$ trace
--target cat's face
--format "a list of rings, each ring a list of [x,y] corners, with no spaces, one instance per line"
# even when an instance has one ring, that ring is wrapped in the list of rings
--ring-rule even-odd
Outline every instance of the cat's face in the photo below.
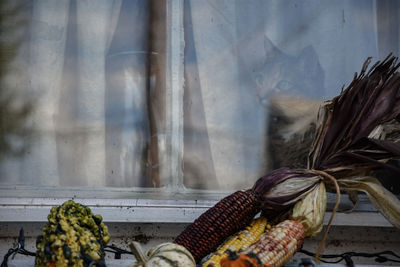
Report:
[[[318,98],[324,96],[323,82],[324,84],[324,73],[319,63],[318,57],[314,49],[310,46],[305,48],[296,56],[292,56],[284,53],[277,48],[266,38],[264,44],[266,52],[266,58],[263,66],[256,72],[254,77],[257,87],[257,95],[261,104],[267,106],[269,99],[277,94],[302,96],[312,98]]]

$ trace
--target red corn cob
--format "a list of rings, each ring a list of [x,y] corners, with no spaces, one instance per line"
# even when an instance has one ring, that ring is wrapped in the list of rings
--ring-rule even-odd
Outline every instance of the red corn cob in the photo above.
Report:
[[[227,237],[248,225],[254,217],[259,211],[259,202],[254,192],[249,190],[247,191],[238,191],[224,198],[213,207],[209,209],[191,224],[175,239],[174,243],[181,245],[190,251],[197,262],[216,249]]]

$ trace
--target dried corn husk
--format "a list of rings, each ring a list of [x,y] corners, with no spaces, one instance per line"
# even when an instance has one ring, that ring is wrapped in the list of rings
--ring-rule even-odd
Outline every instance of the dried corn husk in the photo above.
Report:
[[[364,64],[360,74],[355,76],[351,84],[338,96],[327,102],[319,110],[316,136],[309,157],[309,168],[321,170],[328,172],[338,178],[359,175],[364,175],[371,170],[384,167],[400,171],[387,163],[390,158],[400,156],[400,144],[392,141],[373,138],[379,135],[375,131],[379,130],[379,126],[388,123],[397,117],[400,112],[400,73],[396,72],[400,68],[396,58],[390,55],[382,62],[378,62],[367,71],[371,59],[369,58]]]
[[[294,169],[282,168],[273,171],[269,174],[258,179],[253,188],[253,191],[261,196],[261,207],[264,214],[270,218],[275,218],[282,212],[286,212],[288,208],[290,208],[299,200],[304,197],[304,195],[311,191],[321,181],[322,177],[305,169]]]
[[[338,180],[339,185],[344,189],[351,190],[355,190],[365,192],[368,196],[371,202],[378,211],[392,224],[396,227],[400,229],[400,200],[389,191],[381,185],[381,184],[376,178],[372,177],[353,177],[350,179],[342,179]]]
[[[299,195],[299,192],[307,193],[315,188],[317,184],[321,179],[319,176],[316,175],[311,177],[294,177],[290,179],[284,181],[278,184],[272,188],[268,192],[264,194],[264,198],[278,203],[278,200],[280,200],[280,204],[287,205],[293,204],[303,197],[303,194]],[[285,202],[284,200],[286,196],[287,200]]]
[[[309,168],[322,170],[335,176],[340,187],[349,192],[353,203],[357,203],[357,197],[353,190],[363,191],[367,193],[373,205],[396,227],[400,227],[400,208],[399,200],[379,183],[377,179],[370,177],[361,178],[356,176],[368,176],[372,170],[384,168],[400,173],[399,169],[389,164],[389,160],[400,157],[400,146],[399,139],[391,137],[385,133],[398,129],[398,123],[394,122],[400,113],[400,75],[397,71],[400,66],[397,62],[397,58],[390,55],[383,61],[378,62],[367,71],[370,61],[370,57],[364,64],[360,75],[355,74],[353,81],[341,94],[325,104],[319,111],[317,131],[312,148],[309,155]]]
[[[321,182],[316,185],[314,189],[307,194],[306,194],[304,198],[296,203],[291,212],[290,218],[297,221],[301,222],[306,232],[306,237],[313,237],[317,235],[322,229],[325,214],[327,198],[326,195],[325,183]]]

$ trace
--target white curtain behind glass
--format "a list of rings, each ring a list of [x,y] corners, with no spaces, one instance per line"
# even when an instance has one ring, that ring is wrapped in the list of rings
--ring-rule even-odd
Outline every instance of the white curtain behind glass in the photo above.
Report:
[[[78,94],[78,103],[74,104],[77,109],[74,125],[57,125],[56,121],[61,89],[61,81],[66,54],[65,48],[68,25],[70,1],[51,1],[39,0],[34,3],[33,8],[31,37],[31,43],[30,80],[38,101],[33,119],[34,128],[39,130],[38,141],[32,146],[31,155],[27,160],[26,169],[30,171],[23,177],[35,177],[35,182],[44,185],[59,185],[59,159],[57,155],[57,148],[62,154],[63,146],[73,146],[77,144],[56,144],[56,136],[57,132],[67,133],[72,130],[81,133],[78,153],[68,153],[69,160],[75,157],[80,158],[82,164],[73,167],[80,169],[76,174],[84,185],[105,185],[105,121],[104,113],[105,77],[105,58],[114,30],[119,13],[121,1],[99,1],[89,0],[76,2],[77,54],[77,63],[79,70],[77,83],[79,87]]]
[[[193,104],[188,109],[194,109],[199,102],[202,106],[198,112],[191,113],[191,118],[185,117],[186,128],[192,129],[190,134],[198,136],[186,141],[184,154],[185,158],[184,171],[187,186],[201,186],[203,180],[208,188],[213,189],[211,185],[215,184],[216,188],[223,188],[242,187],[246,182],[244,178],[253,176],[253,171],[263,169],[264,163],[259,159],[266,158],[263,154],[265,139],[262,135],[266,121],[259,120],[262,110],[257,108],[257,100],[255,95],[249,94],[243,83],[245,76],[241,71],[241,65],[238,57],[241,47],[240,37],[236,27],[238,7],[230,1],[191,1],[186,6],[186,15],[191,17],[191,27],[187,27],[193,33],[186,33],[187,57],[194,53],[196,62],[186,62],[186,67],[197,64],[198,83],[196,88],[191,87],[189,82],[186,90],[193,98],[187,101]],[[195,144],[201,136],[205,136],[202,143]],[[187,73],[188,82],[193,73]],[[202,120],[206,125],[198,124]],[[200,153],[207,148],[208,152]],[[193,42],[192,48],[189,43]]]
[[[24,14],[29,22],[19,54],[13,63],[21,70],[18,77],[12,73],[3,79],[10,81],[10,90],[24,91],[20,96],[33,101],[34,109],[27,120],[33,136],[29,149],[22,157],[15,158],[11,157],[2,162],[0,182],[14,184],[62,186],[140,186],[144,184],[144,165],[148,134],[147,98],[146,100],[148,45],[149,5],[147,1],[97,0],[64,0],[58,1],[38,0],[36,1],[20,1],[26,10]],[[23,87],[16,81],[27,80]]]
[[[322,1],[318,0],[296,1],[255,0],[251,1],[234,1],[216,0],[214,1],[190,1],[185,6],[186,22],[186,92],[188,105],[184,108],[197,112],[186,113],[185,150],[185,184],[190,187],[242,188],[250,185],[270,168],[268,150],[267,130],[269,125],[269,103],[274,95],[298,95],[309,100],[330,98],[338,94],[344,83],[348,84],[352,79],[354,72],[359,71],[367,57],[372,56],[376,60],[387,55],[381,45],[393,42],[393,38],[377,38],[382,31],[382,20],[388,11],[398,14],[397,3],[389,3],[377,12],[377,3],[372,0],[346,1]],[[203,160],[201,170],[196,169],[196,160],[200,155]],[[393,53],[398,54],[397,39],[396,44]],[[201,97],[196,103],[195,95]],[[396,25],[399,17],[394,16]]]

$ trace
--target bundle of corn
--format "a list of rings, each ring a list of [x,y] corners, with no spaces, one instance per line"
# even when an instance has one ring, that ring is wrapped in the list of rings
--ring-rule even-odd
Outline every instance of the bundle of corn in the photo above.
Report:
[[[237,253],[248,248],[251,245],[256,242],[265,231],[269,231],[271,227],[267,222],[267,219],[264,217],[260,217],[253,220],[250,225],[243,230],[233,235],[226,240],[211,256],[206,262],[201,265],[204,267],[215,267],[220,266],[220,260],[228,254],[233,252]]]
[[[336,179],[345,179],[340,184],[344,189],[355,190],[363,190],[369,192],[373,204],[378,202],[377,207],[395,227],[400,225],[400,201],[392,195],[390,204],[384,198],[383,189],[376,181],[367,185],[361,180],[357,180],[357,184],[351,184],[347,181],[356,181],[354,176],[362,176],[371,171],[381,168],[387,168],[398,171],[386,161],[400,156],[400,144],[393,141],[372,138],[371,132],[376,136],[376,129],[381,125],[395,119],[400,114],[400,74],[396,72],[400,65],[396,63],[397,58],[390,56],[382,62],[378,62],[366,73],[370,60],[366,61],[359,76],[356,74],[351,84],[337,97],[327,102],[320,108],[316,135],[310,151],[308,169],[295,169],[281,168],[257,180],[252,189],[241,193],[240,197],[236,196],[238,192],[225,198],[198,218],[195,222],[187,227],[182,234],[178,236],[175,242],[184,246],[192,253],[197,261],[211,252],[227,237],[232,234],[238,229],[249,223],[254,214],[261,210],[266,217],[278,222],[285,220],[290,214],[304,225],[307,236],[316,235],[320,230],[326,206],[326,199],[316,206],[315,199],[322,199],[321,195],[325,194],[325,184],[329,188],[335,187],[337,194],[337,202],[334,209],[335,212],[340,200],[340,191]],[[305,212],[309,212],[310,208],[305,208],[308,204],[313,210],[311,219],[307,217]],[[292,212],[296,203],[303,200],[302,204],[297,208],[297,212]],[[328,226],[323,239],[325,239],[329,226]],[[334,216],[333,211],[329,224]],[[313,197],[305,197],[313,193]],[[320,183],[324,183],[323,190]]]
[[[38,237],[36,245],[37,249],[35,266],[45,266],[50,267],[61,266],[105,266],[104,259],[105,254],[103,246],[110,240],[107,226],[105,226],[100,215],[94,215],[89,208],[70,200],[64,203],[60,206],[52,208],[48,217],[48,222],[43,229],[42,235]]]

